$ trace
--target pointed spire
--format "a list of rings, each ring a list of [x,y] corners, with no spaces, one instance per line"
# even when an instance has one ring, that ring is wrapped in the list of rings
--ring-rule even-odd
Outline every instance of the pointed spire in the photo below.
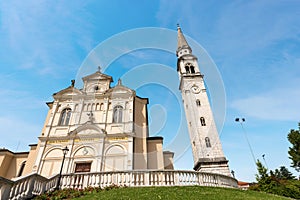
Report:
[[[122,85],[122,82],[120,78],[119,77],[117,85]]]
[[[179,24],[177,24],[178,38],[178,43],[177,50],[176,52],[178,57],[178,55],[179,51],[183,49],[188,49],[190,54],[192,51],[185,38],[182,32],[181,28]]]

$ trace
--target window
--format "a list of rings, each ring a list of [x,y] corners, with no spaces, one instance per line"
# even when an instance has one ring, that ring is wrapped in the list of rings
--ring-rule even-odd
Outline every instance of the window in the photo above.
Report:
[[[190,66],[190,70],[193,75],[195,72],[194,66]]]
[[[61,114],[61,119],[60,117],[59,125],[68,125],[70,120],[71,110],[70,108],[67,108],[63,110]]]
[[[194,74],[195,72],[195,68],[191,63],[187,63],[185,66],[186,73],[190,73]]]
[[[186,73],[190,73],[189,68],[189,66],[185,66]]]
[[[78,109],[78,104],[76,104],[74,108],[74,111],[77,111]]]
[[[211,145],[209,137],[206,137],[205,140],[206,147],[209,148],[211,147]]]
[[[119,105],[117,106],[115,106],[113,110],[113,122],[116,123],[121,123],[122,121],[123,107]]]
[[[202,126],[206,126],[205,120],[204,117],[201,117],[200,120]]]
[[[25,167],[26,161],[22,162],[22,163],[19,170],[17,177],[20,177],[21,176],[23,172]]]
[[[96,105],[96,110],[100,110],[100,104],[98,102]]]
[[[100,105],[100,109],[101,111],[104,110],[104,104],[102,102]]]
[[[201,103],[199,99],[196,100],[196,105],[199,106],[201,106]]]

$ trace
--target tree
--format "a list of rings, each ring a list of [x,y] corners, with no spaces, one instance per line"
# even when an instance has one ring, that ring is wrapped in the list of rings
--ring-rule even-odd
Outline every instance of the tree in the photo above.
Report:
[[[295,175],[294,177],[293,175],[285,166],[281,166],[279,169],[275,169],[274,173],[271,169],[270,174],[270,175],[278,179],[285,180],[291,180],[295,179]]]
[[[257,166],[258,174],[256,174],[256,178],[258,182],[257,184],[250,186],[250,190],[262,191],[265,192],[280,195],[297,199],[300,199],[300,182],[299,180],[291,179],[285,179],[288,177],[293,177],[289,171],[284,167],[280,167],[280,168],[275,170],[275,172],[271,171],[269,176],[268,171],[266,167],[258,160],[257,160],[256,164]]]
[[[274,187],[274,183],[271,178],[268,174],[268,170],[258,159],[256,163],[257,166],[258,174],[256,174],[256,179],[258,182],[258,190],[266,192],[273,193],[272,191]]]
[[[291,130],[287,137],[289,141],[292,145],[289,149],[288,154],[289,154],[289,158],[292,160],[291,167],[295,168],[299,173],[300,171],[300,122],[298,125],[298,130],[291,129]]]
[[[258,174],[256,174],[256,180],[259,182],[264,181],[269,178],[269,176],[267,172],[268,171],[266,167],[258,160],[257,160],[256,164],[257,166]]]

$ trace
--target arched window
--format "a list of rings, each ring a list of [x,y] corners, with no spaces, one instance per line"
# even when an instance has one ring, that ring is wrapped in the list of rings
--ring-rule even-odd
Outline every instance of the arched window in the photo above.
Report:
[[[59,120],[59,125],[68,125],[70,120],[71,113],[71,109],[69,108],[64,109],[61,113],[60,122]]]
[[[194,66],[190,66],[190,70],[193,75],[195,72]]]
[[[100,105],[100,109],[101,111],[104,110],[104,104],[102,102]]]
[[[113,123],[120,123],[122,122],[123,108],[122,106],[118,105],[114,107],[113,112]]]
[[[77,111],[78,109],[78,104],[76,104],[74,108],[74,111]]]
[[[21,176],[23,172],[25,167],[26,161],[22,162],[22,163],[19,170],[17,177],[20,177]]]
[[[206,147],[209,148],[211,147],[211,145],[209,137],[206,137],[205,140]]]
[[[189,66],[185,66],[186,73],[190,73]]]
[[[199,106],[201,106],[201,103],[199,99],[196,100],[196,105]]]
[[[194,74],[195,72],[195,68],[191,63],[187,63],[185,66],[186,73],[190,73]]]
[[[201,117],[200,120],[202,126],[206,126],[205,120],[204,117]]]
[[[96,105],[96,110],[100,110],[100,104],[98,102]]]

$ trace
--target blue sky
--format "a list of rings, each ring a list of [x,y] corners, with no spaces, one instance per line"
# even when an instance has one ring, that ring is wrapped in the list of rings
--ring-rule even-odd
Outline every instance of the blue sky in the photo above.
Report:
[[[70,85],[70,80],[75,79],[83,61],[97,45],[118,33],[136,28],[157,27],[176,30],[176,24],[180,23],[184,33],[200,44],[208,53],[217,66],[223,80],[226,93],[226,116],[224,126],[220,135],[224,152],[229,161],[230,168],[234,170],[237,178],[246,181],[255,181],[255,167],[242,128],[233,120],[237,117],[246,117],[245,129],[256,158],[262,159],[261,155],[265,154],[266,163],[271,170],[283,165],[290,166],[287,152],[289,145],[286,136],[291,128],[296,129],[300,118],[300,91],[297,87],[300,83],[300,23],[298,19],[300,15],[300,1],[197,1],[150,1],[71,1],[28,1],[0,1],[0,102],[1,106],[0,117],[0,147],[6,147],[13,151],[28,151],[28,144],[36,143],[47,113],[45,102],[52,100],[52,94]],[[161,85],[145,85],[137,89],[138,95],[150,98],[151,134],[165,136],[165,145],[173,139],[172,131],[178,128],[175,115],[172,108],[179,107],[174,94],[166,92]],[[144,50],[130,53],[121,57],[112,63],[106,72],[113,76],[115,81],[137,66],[149,63],[157,63],[169,66],[174,70],[176,65],[176,55],[156,50]],[[193,164],[191,153],[188,149],[175,163],[177,169],[191,169]],[[151,70],[143,75],[148,78],[156,77],[158,72]],[[155,119],[155,113],[164,118],[163,123]]]

